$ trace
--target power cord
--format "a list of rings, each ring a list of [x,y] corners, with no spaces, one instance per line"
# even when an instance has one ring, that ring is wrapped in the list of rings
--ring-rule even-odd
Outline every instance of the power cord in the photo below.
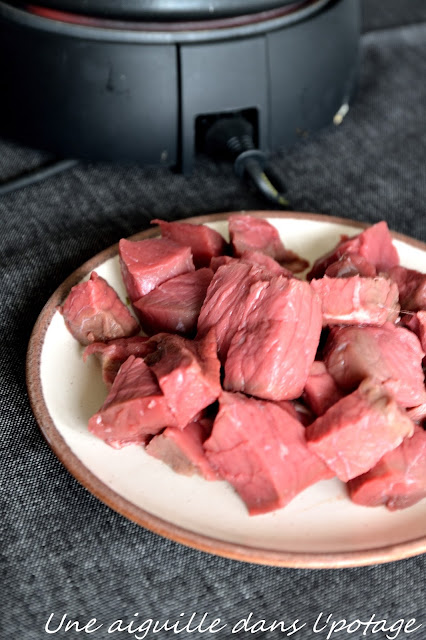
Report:
[[[276,177],[272,178],[268,165],[266,156],[260,149],[256,148],[254,141],[254,130],[250,122],[242,116],[234,115],[220,117],[208,128],[204,140],[204,152],[213,158],[227,160],[233,162],[234,170],[238,177],[246,179],[271,202],[284,208],[288,208],[290,204],[283,194],[282,189],[278,189],[274,184]]]
[[[234,115],[220,117],[208,128],[204,140],[204,149],[205,153],[215,159],[224,159],[233,162],[235,172],[241,179],[247,179],[266,199],[283,208],[289,208],[290,204],[283,194],[282,189],[275,186],[277,178],[268,166],[266,155],[255,146],[253,126],[247,119],[240,115]],[[0,197],[12,192],[35,184],[69,169],[77,165],[79,161],[72,158],[58,161],[0,185]]]
[[[15,179],[9,181],[0,185],[0,197],[16,190],[30,186],[71,168],[78,164],[78,160],[69,159],[57,161],[50,165],[42,167]]]

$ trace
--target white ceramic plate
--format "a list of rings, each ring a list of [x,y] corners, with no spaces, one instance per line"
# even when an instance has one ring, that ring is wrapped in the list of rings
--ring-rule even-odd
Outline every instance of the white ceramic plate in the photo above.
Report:
[[[116,245],[90,260],[64,282],[50,299],[39,317],[30,341],[27,363],[27,383],[33,411],[44,435],[57,456],[75,477],[101,500],[128,518],[162,535],[196,548],[233,558],[266,564],[297,567],[341,567],[385,562],[426,552],[426,504],[424,500],[411,508],[392,513],[382,507],[370,508],[358,506],[350,502],[341,483],[335,479],[322,482],[304,491],[283,509],[267,515],[249,517],[241,500],[225,482],[208,482],[200,478],[179,476],[163,463],[151,457],[140,447],[132,446],[116,451],[88,432],[87,423],[90,416],[97,411],[106,395],[98,365],[94,358],[83,364],[81,356],[82,348],[70,335],[56,306],[64,301],[72,285],[89,276],[93,268],[109,282],[124,300],[125,294],[120,275]],[[365,226],[351,221],[310,214],[255,212],[259,216],[267,217],[278,229],[286,246],[312,261],[333,247],[343,234],[354,235]],[[394,240],[403,265],[423,271],[426,263],[426,245],[394,233]],[[191,219],[194,223],[205,223],[227,236],[227,213]],[[140,239],[158,234],[155,227],[134,237]]]

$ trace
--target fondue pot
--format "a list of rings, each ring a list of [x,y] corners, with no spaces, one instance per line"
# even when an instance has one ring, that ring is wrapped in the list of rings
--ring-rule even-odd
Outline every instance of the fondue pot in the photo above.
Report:
[[[0,134],[32,146],[49,150],[63,157],[169,166],[190,172],[196,154],[202,150],[208,130],[220,118],[236,115],[249,123],[256,147],[265,154],[287,145],[334,120],[338,122],[347,110],[356,84],[359,36],[359,0],[129,0],[34,0],[34,4],[0,0]]]

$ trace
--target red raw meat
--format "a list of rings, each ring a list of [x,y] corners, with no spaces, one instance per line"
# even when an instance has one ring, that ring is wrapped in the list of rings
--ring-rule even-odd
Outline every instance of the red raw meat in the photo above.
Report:
[[[334,404],[321,416],[305,429],[309,448],[318,455],[339,478],[345,482],[368,471],[389,451],[396,448],[404,438],[413,434],[414,425],[405,412],[395,401],[383,386],[368,379],[363,381],[357,390]]]
[[[183,430],[172,427],[168,427],[161,433],[155,436],[149,443],[146,448],[147,453],[158,459],[162,460],[176,472],[183,475],[188,475],[199,474],[207,480],[217,480],[217,475],[208,461],[203,447],[203,443],[210,435],[212,428],[212,420],[201,418],[198,421],[189,423]]]
[[[213,276],[213,270],[206,268],[202,268],[172,278],[163,283],[144,296],[133,305],[144,331],[149,335],[161,332],[178,333],[184,335],[195,333],[199,313],[205,298],[207,290]]]
[[[230,342],[225,364],[224,388],[229,391],[241,391],[260,398],[274,400],[296,399],[301,395],[318,347],[322,321],[320,303],[308,284],[295,278],[290,279],[282,276],[273,276],[269,282],[259,282],[248,291],[244,311]]]
[[[302,425],[306,427],[314,421],[316,417],[307,406],[300,401],[296,401],[281,401],[275,402],[279,407],[286,411],[294,418],[299,421]]]
[[[266,270],[272,275],[284,275],[288,277],[294,277],[293,272],[279,264],[276,260],[265,254],[260,251],[252,250],[245,250],[239,258],[235,258],[228,256],[220,256],[212,258],[210,263],[210,267],[215,273],[220,266],[232,263],[243,263],[255,266]]]
[[[104,343],[102,342],[95,342],[86,347],[83,353],[83,360],[86,361],[87,357],[93,354],[98,358],[101,364],[103,380],[108,387],[111,386],[121,365],[125,362],[130,355],[138,357],[144,357],[154,349],[147,342],[149,338],[141,336],[134,336],[127,338],[121,338]]]
[[[392,511],[409,507],[426,497],[426,433],[421,427],[415,427],[414,434],[410,437],[405,438],[397,448],[387,454],[368,472],[348,482],[348,489],[350,497],[355,503],[367,506],[375,506],[384,505]]]
[[[248,250],[252,250],[259,251],[269,256],[285,266],[291,271],[295,273],[300,272],[308,267],[309,263],[294,252],[285,248],[281,240],[277,229],[265,219],[255,217],[248,215],[234,214],[228,219],[229,231],[234,255],[238,257]]]
[[[207,292],[206,297],[198,318],[198,336],[205,336],[213,327],[216,332],[219,356],[222,362],[225,360],[229,345],[241,321],[247,313],[246,307],[250,308],[250,304],[256,299],[256,294],[272,276],[260,268],[237,261],[219,267],[214,275]]]
[[[377,269],[377,272],[387,272],[393,267],[399,265],[399,258],[398,253],[392,242],[392,237],[385,221],[381,221],[365,230],[359,234],[349,239],[346,238],[327,254],[319,258],[314,264],[312,269],[307,276],[308,279],[317,278],[321,278],[329,266],[338,261],[341,256],[355,254],[363,258]]]
[[[180,222],[168,222],[156,219],[151,222],[160,226],[162,236],[172,240],[182,245],[191,247],[194,263],[197,268],[202,267],[208,267],[212,257],[221,255],[226,252],[227,245],[223,237],[216,231],[205,225]]]
[[[149,343],[157,348],[145,361],[155,375],[171,412],[174,417],[174,425],[182,429],[202,410],[215,401],[221,392],[220,379],[220,365],[217,355],[217,349],[214,329],[201,340],[189,340],[177,335],[169,334],[159,334],[149,339]]]
[[[280,264],[275,259],[260,251],[252,250],[246,250],[241,254],[240,261],[265,269],[274,275],[282,275],[288,277],[294,277],[293,272]]]
[[[373,278],[377,276],[377,269],[363,257],[355,253],[351,254],[343,254],[338,260],[327,267],[324,275],[335,278],[344,278],[359,275],[363,277]]]
[[[321,416],[334,404],[342,398],[342,393],[338,388],[333,378],[328,372],[323,361],[314,361],[310,370],[304,389],[304,399],[316,416]]]
[[[414,407],[426,401],[422,361],[424,354],[418,339],[410,330],[387,323],[381,327],[345,327],[336,329],[331,332],[325,347],[325,363],[329,372],[342,390],[351,391],[365,378],[371,377],[383,383],[388,392],[392,393],[399,404],[404,407]]]
[[[135,335],[140,331],[139,325],[128,309],[105,279],[99,276],[96,272],[92,272],[89,280],[78,284],[72,288],[63,306],[57,308],[63,315],[66,326],[75,339],[83,345],[87,345],[96,341],[104,342],[112,339]]]
[[[220,406],[210,438],[204,443],[207,457],[220,476],[234,487],[245,503],[251,515],[266,513],[285,506],[300,492],[317,481],[332,477],[332,473],[307,447],[305,439],[305,429],[301,423],[275,403],[248,398],[242,394],[223,392],[219,400]]]
[[[213,257],[210,262],[210,269],[215,273],[218,269],[220,267],[234,262],[238,262],[238,259],[225,255],[220,255],[222,256]]]
[[[413,422],[420,424],[426,420],[426,402],[422,404],[407,410],[407,414]]]
[[[135,302],[150,291],[163,282],[178,275],[195,270],[190,249],[165,238],[155,238],[138,241],[120,240],[119,245],[119,255],[121,271],[125,286],[131,301]]]
[[[312,279],[310,285],[321,300],[323,319],[323,325],[369,325],[380,326],[389,321],[395,321],[399,315],[398,292],[398,287],[388,279],[383,277],[366,278],[356,275],[351,277],[341,278],[332,278],[325,276],[320,279]]]
[[[219,356],[225,367],[225,387],[270,399],[279,400],[295,398],[301,394],[318,345],[321,328],[321,314],[319,301],[306,282],[281,276],[274,276],[264,269],[239,262],[233,262],[218,268],[209,287],[198,321],[198,335],[202,336],[213,327],[216,331]],[[227,361],[229,347],[232,343],[232,355]]]
[[[114,448],[119,448],[131,444],[146,444],[150,437],[161,431],[164,427],[175,424],[175,419],[167,404],[163,394],[154,375],[147,366],[142,358],[130,356],[121,367],[103,405],[95,415],[90,418],[88,427],[91,432]]]
[[[399,300],[401,307],[404,311],[413,311],[426,310],[426,274],[420,272],[415,270],[405,268],[401,266],[396,266],[389,270],[389,277],[398,285],[399,293]]]
[[[284,246],[276,228],[265,219],[239,214],[228,219],[233,256],[224,255],[230,248],[220,234],[204,226],[156,220],[164,237],[139,241],[120,240],[119,259],[125,286],[147,333],[156,333],[150,338],[136,336],[139,325],[105,280],[93,273],[89,282],[72,291],[62,310],[67,326],[75,323],[75,336],[88,345],[82,358],[94,354],[100,359],[104,381],[111,386],[105,403],[89,422],[89,430],[114,448],[137,443],[181,474],[199,474],[208,480],[224,478],[237,490],[252,516],[281,508],[312,483],[335,476],[347,484],[353,501],[369,505],[384,504],[391,510],[409,506],[426,496],[426,432],[418,425],[426,420],[426,390],[422,362],[426,345],[426,274],[399,266],[399,258],[385,221],[351,238],[344,237],[330,253],[317,260],[309,275],[311,284],[292,276],[309,264]],[[128,332],[112,339],[108,332],[129,322]],[[398,321],[399,302],[407,313]],[[213,426],[207,408],[217,413]],[[184,338],[198,329],[196,340]]]
[[[405,327],[412,331],[419,339],[422,349],[426,354],[426,311],[420,311],[410,314],[406,314],[401,317],[401,324]]]

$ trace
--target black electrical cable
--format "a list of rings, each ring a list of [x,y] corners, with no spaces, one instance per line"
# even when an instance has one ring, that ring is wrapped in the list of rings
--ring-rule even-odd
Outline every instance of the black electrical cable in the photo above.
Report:
[[[289,203],[283,194],[281,189],[277,188],[268,174],[267,159],[265,154],[255,146],[252,125],[247,119],[239,115],[221,117],[214,121],[207,131],[204,142],[204,151],[213,158],[220,158],[233,161],[235,173],[242,178],[247,178],[250,182],[263,196],[276,205],[285,208],[289,208]],[[77,165],[79,160],[67,159],[58,161],[0,185],[0,197],[17,190],[28,187],[67,170]]]
[[[17,190],[30,186],[67,170],[77,165],[79,160],[67,159],[58,161],[50,165],[41,167],[31,172],[17,178],[11,180],[0,185],[0,196],[2,196]]]
[[[204,141],[204,150],[206,154],[216,159],[223,159],[233,162],[235,173],[242,178],[247,178],[252,185],[265,197],[276,205],[285,208],[289,208],[289,203],[280,189],[275,186],[268,172],[267,160],[266,155],[255,146],[253,126],[247,119],[240,115],[222,116],[215,120],[207,130]]]

